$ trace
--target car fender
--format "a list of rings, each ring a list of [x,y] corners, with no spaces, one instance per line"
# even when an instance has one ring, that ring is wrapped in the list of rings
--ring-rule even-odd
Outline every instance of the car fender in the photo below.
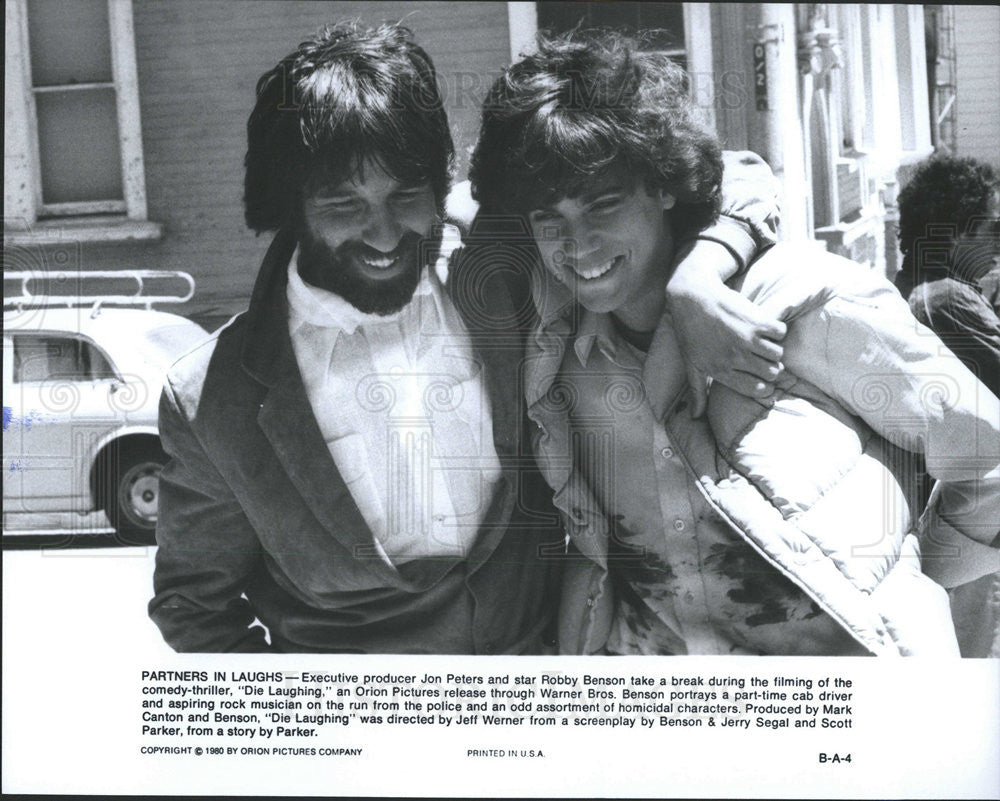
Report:
[[[157,426],[145,424],[145,425],[133,424],[135,425],[125,425],[109,433],[96,441],[88,454],[87,462],[92,465],[94,459],[113,441],[127,437],[141,435],[150,435],[159,439],[159,434]]]
[[[95,470],[99,458],[109,445],[122,439],[143,436],[151,436],[159,440],[159,433],[156,426],[145,424],[147,425],[125,425],[113,431],[96,441],[93,447],[89,451],[83,463],[86,469],[86,473],[83,477],[85,482],[84,486],[88,487],[91,501],[96,504],[99,500],[94,497],[95,489]]]

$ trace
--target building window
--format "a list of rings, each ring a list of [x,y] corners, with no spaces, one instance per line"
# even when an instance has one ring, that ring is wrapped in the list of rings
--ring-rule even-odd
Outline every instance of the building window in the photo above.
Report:
[[[689,95],[703,123],[710,129],[716,129],[712,4],[698,3],[623,2],[508,2],[511,59],[515,61],[534,49],[534,37],[539,30],[555,34],[565,33],[577,27],[586,28],[595,27],[615,30],[630,36],[638,36],[640,49],[667,55],[687,73]]]
[[[538,2],[537,7],[537,19],[538,29],[558,33],[566,32],[578,26],[585,28],[608,28],[633,36],[645,32],[641,41],[643,49],[667,54],[683,67],[687,67],[685,36],[684,6],[679,3],[647,2]]]
[[[114,239],[114,223],[131,223],[125,238],[156,238],[159,226],[143,226],[147,213],[131,0],[7,0],[6,44],[5,241],[9,241],[8,228],[41,228],[47,223],[72,224],[80,231],[92,217],[93,239]]]

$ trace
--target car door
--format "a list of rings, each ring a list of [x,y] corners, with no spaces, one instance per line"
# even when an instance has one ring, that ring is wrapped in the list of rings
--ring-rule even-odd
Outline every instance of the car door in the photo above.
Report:
[[[7,469],[17,475],[15,506],[27,512],[70,511],[86,512],[93,508],[89,484],[90,460],[96,442],[119,426],[122,414],[109,399],[119,383],[114,366],[93,342],[82,336],[61,332],[11,332],[11,393],[5,392],[5,418],[9,415],[10,421],[4,432],[5,466],[8,459],[17,460],[17,470]]]

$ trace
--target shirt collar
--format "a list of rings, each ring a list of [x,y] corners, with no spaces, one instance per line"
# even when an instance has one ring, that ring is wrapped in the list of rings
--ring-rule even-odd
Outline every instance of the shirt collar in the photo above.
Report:
[[[533,301],[538,312],[539,322],[542,329],[547,329],[558,320],[567,316],[576,306],[572,291],[562,283],[556,280],[537,260],[531,270],[531,285]]]
[[[573,345],[575,353],[582,366],[586,367],[595,344],[606,358],[616,362],[619,353],[618,336],[609,315],[590,311],[576,303],[570,289],[555,279],[541,264],[536,263],[531,273],[532,294],[538,314],[538,321],[534,336],[554,335],[558,337],[574,336]]]
[[[613,362],[617,362],[618,351],[617,338],[609,313],[597,313],[581,307],[581,312],[579,324],[573,345],[575,353],[582,366],[586,368],[594,346],[596,345],[604,357]]]

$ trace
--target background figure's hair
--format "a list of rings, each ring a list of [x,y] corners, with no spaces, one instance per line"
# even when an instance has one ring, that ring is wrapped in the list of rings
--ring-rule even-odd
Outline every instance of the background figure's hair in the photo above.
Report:
[[[935,156],[922,163],[898,196],[900,250],[904,256],[900,273],[919,282],[918,272],[923,265],[914,262],[917,241],[949,243],[953,237],[967,232],[970,221],[975,217],[989,214],[990,200],[1000,187],[1000,180],[991,165],[969,157]],[[940,228],[940,234],[932,234],[930,226]]]
[[[635,40],[610,31],[576,31],[557,37],[539,35],[538,50],[505,70],[492,86],[484,103],[480,134],[472,157],[470,173],[473,195],[487,214],[522,214],[560,197],[576,197],[609,169],[621,168],[652,189],[662,188],[678,200],[669,215],[676,235],[700,229],[717,215],[723,165],[718,140],[697,121],[687,93],[686,73],[664,55],[640,51]]]
[[[413,40],[411,30],[394,23],[367,29],[355,21],[325,27],[258,79],[256,104],[247,122],[248,149],[245,161],[245,217],[247,225],[256,232],[274,230],[295,222],[304,185],[336,184],[356,173],[367,160],[377,164],[392,177],[406,183],[430,182],[439,206],[443,206],[452,178],[454,147],[432,60]]]

